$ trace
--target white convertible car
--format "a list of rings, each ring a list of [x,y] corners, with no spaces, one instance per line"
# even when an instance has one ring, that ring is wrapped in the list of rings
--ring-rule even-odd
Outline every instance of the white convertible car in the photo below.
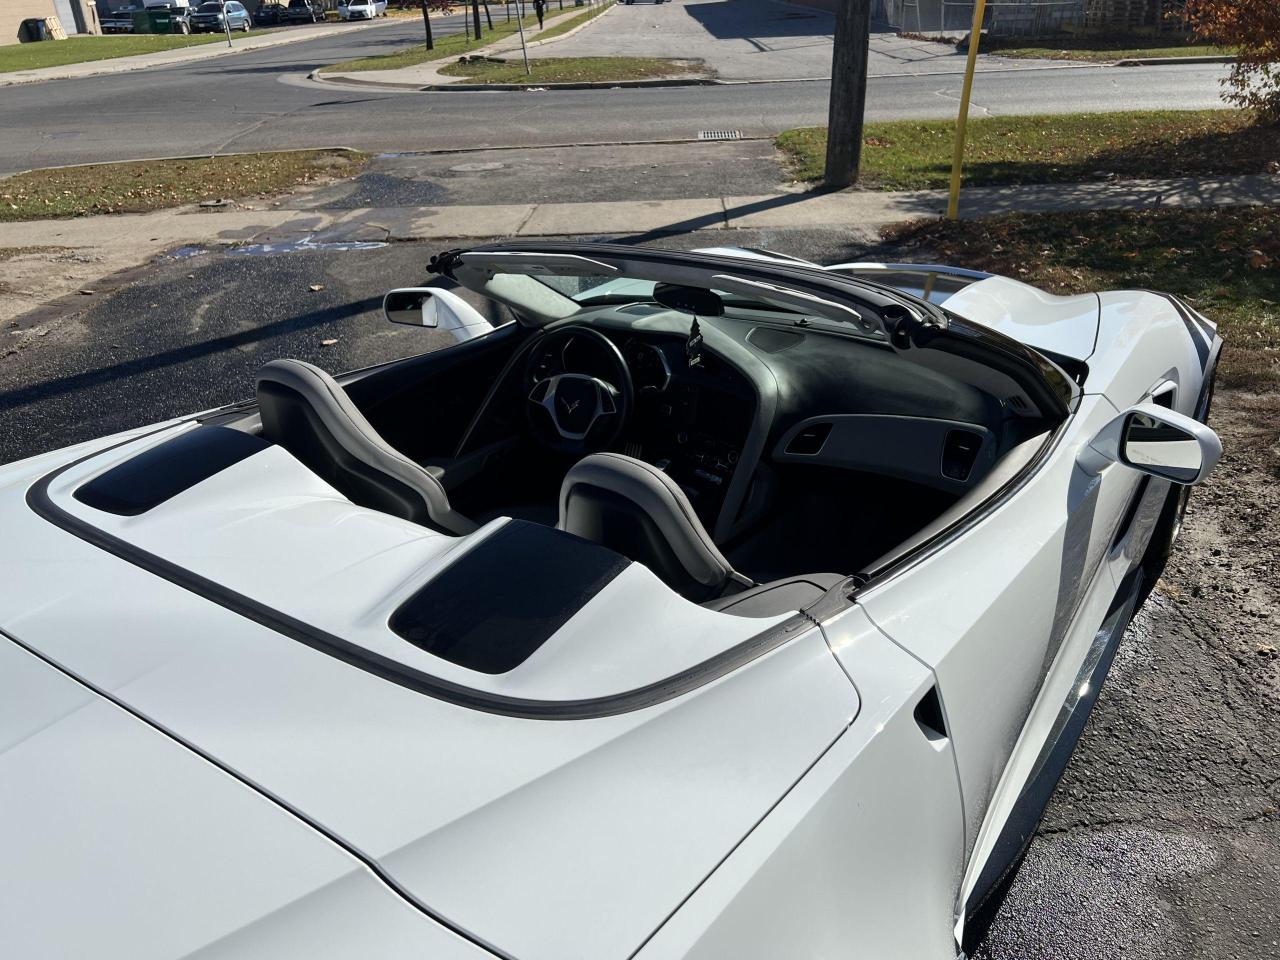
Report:
[[[1175,297],[1144,291],[1057,297],[1009,279],[944,267],[853,263],[829,268],[742,248],[691,253],[591,244],[507,244],[446,252],[432,260],[436,286],[393,291],[384,304],[390,320],[452,329],[455,346],[337,377],[292,359],[266,364],[250,401],[40,456],[0,469],[0,812],[0,933],[6,957],[608,960],[847,957],[886,960],[952,960],[973,946],[1010,880],[1086,720],[1124,627],[1157,578],[1176,536],[1188,486],[1206,477],[1221,449],[1206,420],[1220,340],[1212,323]]]

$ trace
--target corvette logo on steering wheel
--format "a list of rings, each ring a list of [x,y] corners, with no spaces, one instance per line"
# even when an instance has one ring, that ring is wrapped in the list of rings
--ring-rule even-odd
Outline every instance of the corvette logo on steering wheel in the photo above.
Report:
[[[571,402],[562,398],[565,408],[567,414],[572,414],[580,403],[579,399]]]

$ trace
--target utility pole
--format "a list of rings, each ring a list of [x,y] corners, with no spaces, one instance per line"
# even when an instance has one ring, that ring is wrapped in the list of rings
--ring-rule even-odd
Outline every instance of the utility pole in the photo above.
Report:
[[[976,0],[967,54],[966,69],[963,82],[958,116],[947,212],[947,219],[956,220],[959,216],[959,197],[962,180],[962,168],[967,128],[967,123],[977,56],[979,48],[986,0]]]
[[[221,4],[221,14],[228,46],[229,47],[233,46],[230,24],[226,14],[226,0],[220,0]]]
[[[857,180],[863,137],[871,0],[839,0],[834,35],[827,146],[824,181],[827,186],[837,188],[845,187]]]
[[[420,0],[422,13],[424,21],[425,33],[426,40],[425,41],[426,50],[430,51],[434,49],[432,30],[430,22],[429,13],[428,0]]]

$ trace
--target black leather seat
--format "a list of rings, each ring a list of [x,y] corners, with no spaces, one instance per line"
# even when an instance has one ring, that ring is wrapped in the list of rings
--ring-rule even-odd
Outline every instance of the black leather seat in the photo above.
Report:
[[[453,511],[443,486],[435,476],[394,449],[381,438],[335,380],[319,368],[298,360],[275,360],[261,367],[256,384],[264,438],[282,447],[353,502],[451,534],[466,534],[475,529],[475,524]]]
[[[680,594],[699,603],[753,586],[751,580],[734,571],[707,534],[681,488],[661,470],[642,461],[615,453],[596,453],[583,458],[567,473],[561,488],[558,528],[609,548],[645,566]]]

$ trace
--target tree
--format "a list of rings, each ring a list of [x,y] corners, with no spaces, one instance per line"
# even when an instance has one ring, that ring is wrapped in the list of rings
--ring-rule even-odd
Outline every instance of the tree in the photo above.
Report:
[[[430,12],[435,12],[447,15],[453,12],[453,5],[452,0],[419,0],[424,21],[425,37],[425,46],[428,51],[435,49],[430,19]]]
[[[1224,82],[1229,88],[1225,99],[1243,107],[1253,109],[1262,121],[1280,124],[1280,3],[1275,0],[1187,0],[1186,16],[1195,34],[1200,38],[1217,45],[1240,48],[1238,58]]]
[[[836,188],[848,186],[857,179],[862,146],[869,42],[870,0],[841,0],[837,9],[833,48],[831,89],[829,103],[828,135],[824,177],[825,185]]]

